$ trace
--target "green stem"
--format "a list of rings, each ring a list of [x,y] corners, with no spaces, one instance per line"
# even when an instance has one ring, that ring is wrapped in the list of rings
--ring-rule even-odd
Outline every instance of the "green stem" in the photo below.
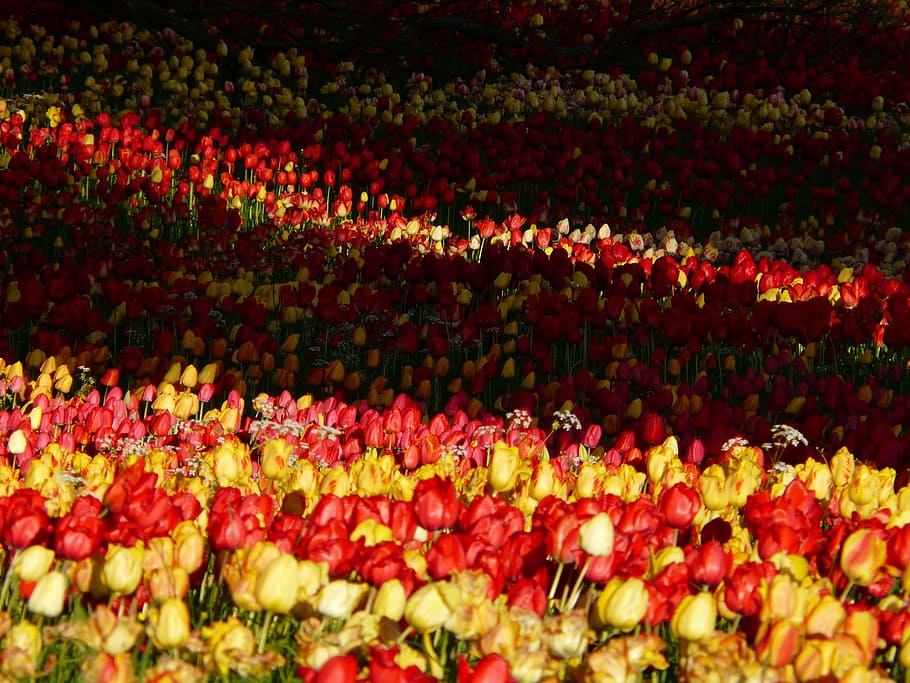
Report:
[[[259,631],[258,648],[256,652],[261,653],[264,651],[268,634],[275,613],[268,611],[266,614],[265,619]]]
[[[841,594],[840,599],[841,604],[845,604],[848,597],[851,591],[855,584],[851,578],[848,583],[844,590]]]
[[[586,560],[577,578],[570,594],[569,595],[568,603],[563,605],[562,612],[567,605],[569,610],[574,609],[577,603],[586,574],[592,560],[592,556],[589,555]]]
[[[548,600],[552,600],[556,593],[557,587],[561,578],[564,566],[563,562],[559,561],[556,573],[553,580],[548,596]]]

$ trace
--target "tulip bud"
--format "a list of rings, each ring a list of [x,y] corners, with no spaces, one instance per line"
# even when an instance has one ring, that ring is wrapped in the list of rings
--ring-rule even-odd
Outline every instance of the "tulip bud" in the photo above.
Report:
[[[679,482],[663,492],[660,498],[660,509],[664,514],[669,525],[676,529],[683,529],[688,528],[702,507],[702,501],[697,491],[683,483]]]
[[[678,546],[667,546],[650,555],[649,568],[648,576],[652,578],[658,575],[668,566],[675,563],[685,563],[685,555],[683,549]]]
[[[579,547],[587,554],[598,557],[607,557],[612,553],[614,544],[614,526],[611,519],[607,513],[602,512],[595,515],[582,524],[579,529]]]
[[[161,649],[179,648],[186,644],[189,639],[191,627],[189,609],[183,600],[175,598],[168,598],[162,604],[158,611],[153,630],[153,639],[155,646]]]
[[[588,619],[586,613],[581,610],[574,610],[569,612],[553,615],[545,619],[544,626],[544,639],[549,652],[555,657],[565,660],[575,659],[583,656],[587,647],[589,639]]]
[[[179,379],[180,384],[189,389],[191,389],[195,387],[198,381],[198,371],[194,364],[189,364],[184,370]]]
[[[538,461],[531,476],[529,494],[534,500],[539,501],[553,492],[556,484],[556,476],[554,468],[549,458]]]
[[[7,447],[8,453],[15,455],[19,455],[25,452],[28,447],[28,439],[25,434],[21,429],[16,429],[10,436]]]
[[[756,645],[756,653],[764,662],[773,667],[783,667],[790,663],[801,648],[802,636],[790,619],[782,619],[774,623]]]
[[[458,587],[446,581],[437,581],[423,586],[412,593],[405,606],[404,616],[409,625],[419,632],[428,632],[436,630],[444,626],[453,615],[454,611],[463,600]]]
[[[345,619],[349,617],[369,589],[367,585],[362,583],[352,583],[345,580],[333,580],[323,587],[319,593],[316,607],[321,614],[330,618]]]
[[[617,578],[611,579],[597,600],[595,614],[602,624],[625,631],[631,630],[641,622],[647,611],[649,600],[649,594],[643,581],[635,576],[625,580]]]
[[[729,502],[729,498],[726,487],[726,477],[721,466],[717,464],[713,464],[706,468],[702,473],[697,482],[697,487],[700,493],[705,506],[709,510],[716,511],[725,510]]]
[[[494,445],[488,472],[488,481],[492,490],[498,492],[510,491],[516,485],[521,462],[519,449],[515,446],[510,446],[500,441]]]
[[[142,569],[145,552],[143,547],[139,545],[128,548],[120,545],[111,545],[108,550],[102,570],[102,578],[106,586],[115,593],[122,595],[130,595],[136,590],[142,577]]]
[[[673,615],[671,622],[671,631],[680,639],[696,642],[704,641],[710,637],[715,631],[717,615],[717,606],[713,594],[706,592],[702,592],[695,595],[689,595],[683,598]]]
[[[877,532],[868,528],[862,528],[855,531],[845,540],[841,550],[840,568],[853,583],[863,586],[868,586],[875,580],[879,571],[885,563],[887,552],[887,546],[885,542]]]
[[[865,505],[870,503],[876,499],[878,484],[876,474],[867,464],[856,464],[848,489],[848,494],[851,501],[859,506]]]
[[[277,480],[281,479],[287,470],[289,460],[294,448],[284,438],[275,438],[268,440],[263,448],[260,462],[262,473],[271,480]]]
[[[592,498],[596,496],[604,486],[603,475],[604,469],[601,463],[584,462],[576,474],[574,492],[577,499]]]
[[[846,618],[846,611],[840,601],[830,594],[826,594],[819,599],[818,603],[813,606],[807,614],[804,623],[804,630],[807,635],[821,635],[827,638],[832,638],[841,627]]]
[[[27,548],[16,554],[12,564],[13,570],[22,581],[37,581],[49,572],[56,558],[54,551],[38,544]]]
[[[288,614],[297,603],[298,581],[298,562],[294,556],[286,553],[282,553],[273,559],[259,575],[256,581],[255,593],[257,602],[266,610],[278,614]]]
[[[386,617],[393,621],[398,621],[403,617],[407,598],[405,590],[400,580],[395,578],[383,582],[377,592],[372,605],[372,613],[377,615]]]
[[[63,611],[68,589],[68,583],[65,574],[58,570],[44,575],[37,583],[28,601],[28,609],[32,612],[50,618],[54,618],[60,615]]]
[[[804,644],[794,660],[794,669],[799,680],[803,681],[824,680],[830,677],[835,658],[838,652],[838,646],[836,641],[822,639],[810,638],[805,640]]]
[[[28,621],[21,621],[10,626],[6,639],[6,645],[3,650],[6,659],[2,662],[2,672],[11,678],[4,676],[5,680],[33,678],[38,667],[43,646],[42,629]]]

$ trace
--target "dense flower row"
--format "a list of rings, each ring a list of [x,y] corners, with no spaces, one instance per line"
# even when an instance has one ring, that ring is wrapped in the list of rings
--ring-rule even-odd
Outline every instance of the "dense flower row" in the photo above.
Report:
[[[20,467],[4,466],[0,509],[7,566],[0,604],[7,617],[3,667],[7,676],[33,676],[54,660],[45,658],[39,619],[50,619],[43,636],[63,653],[71,642],[89,654],[82,671],[92,680],[128,680],[133,667],[144,661],[148,681],[174,670],[194,681],[205,670],[259,675],[296,665],[305,679],[355,674],[365,662],[374,680],[422,680],[458,670],[459,680],[541,680],[549,675],[569,675],[579,680],[626,680],[636,672],[666,668],[671,648],[680,678],[698,680],[704,671],[797,681],[849,676],[875,681],[910,664],[906,598],[910,573],[910,489],[894,490],[894,472],[857,464],[846,448],[825,461],[766,471],[767,451],[734,443],[703,472],[681,460],[675,438],[648,449],[636,463],[585,462],[569,470],[547,452],[541,432],[516,415],[509,424],[472,419],[463,412],[426,420],[414,402],[400,396],[394,408],[380,412],[309,398],[259,401],[259,419],[240,428],[229,404],[200,421],[182,420],[163,410],[142,419],[139,404],[112,392],[103,403],[95,390],[84,399],[38,400],[28,413],[4,412],[3,422],[21,425],[9,442]],[[340,444],[350,432],[370,433],[377,422],[389,440],[413,423],[426,462],[408,466],[408,455],[381,445],[366,445],[343,465],[324,466],[324,443]],[[132,447],[100,448],[111,415],[132,438]],[[20,433],[30,431],[56,437],[32,458]],[[283,654],[273,648],[294,633],[296,646]]]
[[[229,198],[274,194],[330,174],[368,193],[366,204],[372,209],[384,190],[402,194],[420,211],[440,211],[452,224],[466,200],[497,214],[518,210],[543,225],[570,215],[574,221],[607,220],[624,230],[667,227],[706,235],[717,221],[735,222],[749,216],[749,228],[763,225],[794,235],[836,226],[863,235],[901,219],[906,198],[907,126],[903,32],[869,32],[869,41],[892,40],[867,51],[893,58],[886,76],[863,70],[862,60],[830,60],[808,77],[792,64],[816,58],[814,43],[791,47],[779,65],[760,58],[754,70],[736,69],[727,55],[680,48],[675,55],[648,54],[649,66],[634,77],[618,72],[573,74],[532,67],[517,76],[490,70],[441,84],[422,74],[393,82],[373,71],[362,72],[349,63],[327,69],[295,51],[270,55],[260,64],[250,48],[229,57],[225,45],[210,53],[173,34],[163,49],[149,32],[116,22],[84,28],[75,21],[64,35],[54,36],[41,26],[21,27],[10,21],[5,30],[13,46],[3,60],[9,96],[34,121],[89,123],[110,112],[109,98],[156,126],[164,144],[170,135],[165,120],[206,133],[197,161],[182,159],[198,189],[220,189],[223,169],[207,168],[225,156],[247,175],[223,183]],[[156,184],[168,189],[174,158],[170,147]],[[130,170],[153,170],[139,156]],[[106,162],[106,140],[98,139],[98,152]],[[291,147],[283,153],[271,148],[275,140]],[[352,213],[351,202],[340,199],[345,216]],[[308,65],[319,69],[311,87]],[[250,145],[244,152],[227,137]],[[305,149],[306,169],[295,157]]]

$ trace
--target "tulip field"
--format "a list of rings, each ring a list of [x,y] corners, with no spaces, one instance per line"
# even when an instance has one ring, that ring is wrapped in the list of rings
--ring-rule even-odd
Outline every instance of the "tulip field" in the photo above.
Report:
[[[196,43],[176,31],[99,18],[73,3],[0,1],[0,604],[0,681],[185,682],[210,680],[533,683],[910,681],[910,235],[910,11],[905,1],[878,2],[861,27],[827,14],[798,34],[755,16],[726,16],[640,40],[619,67],[591,56],[602,32],[621,31],[631,3],[516,2],[497,20],[548,41],[579,25],[577,61],[554,65],[465,44],[463,73],[425,61],[329,59],[311,43],[275,48],[272,23],[255,24],[260,44]],[[395,11],[418,18],[438,5],[403,2]]]

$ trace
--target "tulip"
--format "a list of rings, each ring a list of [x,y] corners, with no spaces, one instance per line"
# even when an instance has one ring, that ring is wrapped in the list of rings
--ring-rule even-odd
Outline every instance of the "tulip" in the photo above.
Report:
[[[837,643],[831,640],[807,638],[793,661],[794,670],[800,680],[806,681],[827,679],[831,675],[833,664],[837,656]]]
[[[706,592],[702,592],[695,595],[688,595],[684,597],[677,607],[671,620],[671,630],[679,639],[695,642],[705,641],[712,636],[715,630],[717,617],[717,605],[713,594]]]
[[[371,609],[372,613],[389,619],[398,622],[404,615],[405,606],[407,601],[407,596],[403,585],[399,579],[393,578],[383,583],[379,588],[374,598]]]
[[[7,448],[8,452],[15,455],[21,455],[27,451],[29,444],[28,439],[22,429],[16,429],[10,436],[8,441]]]
[[[358,605],[363,597],[368,592],[369,588],[365,583],[354,583],[343,580],[335,580],[330,582],[321,589],[317,597],[316,609],[325,616],[337,619],[347,619]]]
[[[730,558],[719,541],[711,540],[690,552],[687,559],[693,581],[715,587],[725,576],[731,564]]]
[[[506,492],[511,490],[515,487],[520,470],[521,460],[519,449],[515,446],[510,446],[500,441],[494,445],[488,472],[488,481],[492,490],[496,492]]]
[[[293,609],[297,602],[298,583],[298,562],[293,555],[282,553],[270,561],[263,571],[257,576],[255,592],[256,600],[263,609],[276,614],[287,614]]]
[[[579,529],[579,545],[582,550],[592,556],[599,557],[606,557],[612,554],[614,545],[614,526],[609,515],[603,512],[595,515],[582,524]]]
[[[569,612],[546,617],[544,623],[544,641],[551,654],[559,659],[570,660],[582,657],[589,643],[592,634],[588,627],[588,619],[586,613],[582,610],[573,610]]]
[[[14,571],[21,580],[34,582],[39,580],[50,571],[56,558],[55,552],[40,545],[33,545],[19,552],[15,555],[12,566]]]
[[[887,557],[887,545],[878,532],[869,528],[862,528],[853,532],[844,542],[841,548],[840,567],[843,572],[852,583],[862,586],[868,586],[875,580]]]
[[[55,618],[63,612],[68,588],[68,582],[65,574],[58,570],[46,574],[37,582],[28,601],[28,609],[32,612],[48,618]]]
[[[461,594],[457,587],[446,581],[437,581],[425,585],[418,589],[408,598],[404,611],[404,616],[409,625],[419,632],[423,633],[433,631],[442,627],[450,620],[461,601]]]
[[[36,625],[28,621],[21,621],[14,624],[9,628],[6,638],[6,645],[3,649],[4,660],[0,666],[0,671],[15,678],[27,678],[34,679],[38,677],[38,665],[43,646],[41,629]]]
[[[773,623],[764,635],[756,644],[756,653],[764,662],[773,667],[783,667],[790,663],[801,649],[802,637],[793,622],[787,619],[783,619]]]
[[[287,471],[290,458],[293,452],[293,446],[284,439],[280,439],[271,439],[267,441],[262,450],[260,465],[263,474],[270,479],[275,480],[280,480]]]
[[[698,479],[697,487],[706,508],[712,511],[720,511],[726,509],[729,503],[729,496],[726,489],[726,476],[721,466],[717,464],[713,464],[706,468]]]
[[[675,529],[684,529],[689,527],[702,507],[702,501],[697,491],[684,483],[680,482],[665,490],[661,494],[659,507],[665,516],[668,524]]]
[[[430,478],[419,481],[415,487],[412,500],[413,511],[418,524],[429,531],[435,531],[453,527],[458,517],[459,511],[458,493],[452,481],[435,476]]]
[[[155,646],[162,649],[182,648],[189,640],[191,627],[189,609],[183,600],[175,598],[168,598],[162,603],[157,612],[153,612],[152,625],[150,629]]]
[[[115,593],[122,595],[130,595],[136,590],[142,577],[143,560],[145,553],[143,546],[126,547],[118,545],[111,545],[108,550],[102,570],[102,578],[106,586]]]
[[[624,631],[628,631],[640,624],[647,611],[649,599],[649,594],[643,581],[635,576],[627,579],[614,578],[610,580],[596,601],[595,614],[602,624]]]
[[[235,617],[231,617],[226,621],[216,622],[202,629],[202,636],[206,643],[204,654],[205,661],[209,667],[218,671],[222,677],[226,677],[230,669],[236,669],[252,658],[256,650],[256,643],[253,632]]]
[[[807,635],[821,635],[830,639],[840,629],[846,618],[846,611],[840,601],[830,594],[822,596],[816,604],[807,613],[804,623],[804,629]]]

